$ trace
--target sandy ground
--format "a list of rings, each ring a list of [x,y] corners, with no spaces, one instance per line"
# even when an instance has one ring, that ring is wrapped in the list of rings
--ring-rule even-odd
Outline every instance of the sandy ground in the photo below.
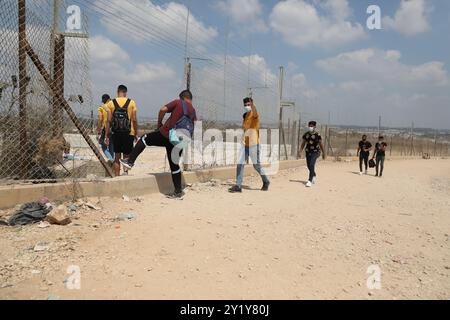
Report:
[[[240,196],[226,193],[229,182],[215,182],[191,186],[184,201],[167,200],[163,195],[151,195],[128,202],[121,199],[87,199],[101,206],[101,210],[79,209],[73,216],[75,221],[67,227],[52,226],[43,230],[35,226],[13,228],[0,226],[0,299],[289,299],[450,299],[450,160],[398,160],[387,162],[385,177],[359,176],[356,163],[319,163],[319,182],[313,189],[306,189],[302,183],[306,176],[306,167],[284,171],[272,179],[271,192],[259,192],[260,182],[256,177],[247,179],[248,189]],[[368,269],[373,264],[381,269],[381,290],[367,289]],[[66,269],[72,265],[79,266],[81,273],[81,290],[68,290],[66,284],[72,282]],[[33,247],[42,240],[50,244],[48,251],[34,252]],[[131,221],[117,221],[117,215],[132,212],[136,218]]]

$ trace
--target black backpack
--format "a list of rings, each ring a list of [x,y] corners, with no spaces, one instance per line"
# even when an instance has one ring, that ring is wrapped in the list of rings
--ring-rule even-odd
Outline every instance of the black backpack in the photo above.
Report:
[[[131,124],[128,113],[128,108],[131,101],[130,99],[127,99],[125,105],[121,108],[118,103],[116,99],[113,100],[114,107],[114,111],[112,115],[112,122],[111,129],[113,133],[122,134],[130,134],[131,130]]]

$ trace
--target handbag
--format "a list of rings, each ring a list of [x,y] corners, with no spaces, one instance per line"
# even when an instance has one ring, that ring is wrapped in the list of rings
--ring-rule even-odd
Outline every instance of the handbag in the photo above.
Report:
[[[369,167],[371,168],[375,168],[376,167],[376,163],[372,158],[369,162]]]

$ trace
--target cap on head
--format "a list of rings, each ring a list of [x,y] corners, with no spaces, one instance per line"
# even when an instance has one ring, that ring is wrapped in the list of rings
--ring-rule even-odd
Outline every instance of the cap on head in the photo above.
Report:
[[[109,95],[108,94],[104,94],[102,97],[102,103],[106,104],[104,103],[106,103],[111,99]]]
[[[190,90],[185,90],[180,93],[179,98],[182,100],[189,99],[187,100],[192,100],[193,98],[193,96]]]
[[[316,127],[317,126],[317,122],[315,121],[310,121],[308,125],[311,127],[311,126]]]
[[[128,91],[127,87],[124,85],[119,85],[117,91],[119,92],[117,93],[122,93],[126,94]]]

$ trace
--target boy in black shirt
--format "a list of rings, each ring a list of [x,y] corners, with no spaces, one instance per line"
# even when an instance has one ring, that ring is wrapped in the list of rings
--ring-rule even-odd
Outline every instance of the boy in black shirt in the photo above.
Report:
[[[360,174],[361,175],[363,175],[363,163],[364,161],[365,169],[365,173],[367,176],[368,170],[368,164],[369,160],[370,152],[372,149],[372,144],[368,141],[367,140],[367,136],[363,135],[362,139],[359,143],[357,154],[359,156]]]
[[[384,137],[380,136],[379,138],[379,142],[375,145],[375,150],[374,154],[372,158],[374,160],[376,156],[376,177],[382,177],[384,169],[384,166],[386,151],[388,145],[384,141]]]
[[[300,153],[306,148],[306,156],[307,166],[310,172],[308,181],[305,186],[309,188],[314,184],[315,184],[317,179],[315,169],[316,162],[319,158],[322,151],[322,156],[325,161],[325,154],[321,136],[316,130],[317,122],[311,121],[309,124],[309,132],[305,133],[303,137],[303,142],[301,146]]]

